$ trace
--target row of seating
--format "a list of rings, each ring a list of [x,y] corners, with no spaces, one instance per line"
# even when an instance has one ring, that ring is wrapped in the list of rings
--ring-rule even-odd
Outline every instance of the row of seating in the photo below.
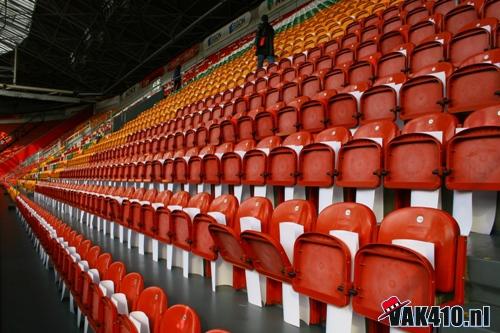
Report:
[[[470,61],[479,61],[453,72],[450,64],[442,63],[432,65],[419,74],[407,81],[403,74],[392,76],[386,80],[378,81],[371,89],[365,84],[349,86],[338,91],[322,86],[331,80],[336,82],[335,73],[327,74],[322,80],[316,76],[311,76],[301,82],[288,82],[279,89],[271,88],[262,93],[254,93],[247,98],[238,98],[222,107],[217,107],[181,117],[131,135],[127,139],[128,143],[145,144],[154,148],[154,140],[159,145],[157,150],[128,151],[127,156],[138,153],[143,154],[160,152],[162,148],[168,151],[196,146],[214,145],[246,139],[260,139],[273,134],[283,136],[301,130],[316,133],[326,128],[340,126],[352,128],[377,120],[410,120],[425,114],[447,111],[448,113],[461,114],[499,103],[497,87],[500,82],[500,72],[497,66],[484,62],[500,63],[500,48],[474,57]],[[90,158],[91,163],[113,157],[104,151]],[[484,82],[479,92],[474,89],[475,82]],[[448,88],[445,95],[443,88]]]
[[[124,155],[101,155],[109,161],[95,163],[93,168],[79,168],[62,172],[61,178],[138,182],[193,184],[263,185],[328,187],[334,185],[349,188],[375,188],[382,184],[387,188],[406,189],[424,189],[433,190],[441,187],[444,182],[449,189],[496,190],[500,183],[496,172],[496,158],[495,147],[500,138],[500,105],[473,112],[464,123],[465,130],[457,130],[458,121],[454,116],[444,113],[437,113],[419,117],[407,123],[400,134],[396,125],[388,121],[373,122],[360,127],[353,135],[343,127],[331,128],[323,131],[314,137],[308,132],[298,132],[291,134],[282,141],[278,136],[267,137],[257,144],[252,140],[244,140],[236,144],[226,143],[217,146],[209,145],[201,149],[197,147],[170,152],[142,155],[140,151],[133,154],[131,148],[138,146],[132,145],[113,151]],[[475,154],[468,153],[471,146],[475,147]],[[438,132],[435,136],[428,132]]]
[[[282,58],[279,63],[269,65],[266,72],[264,68],[248,74],[246,78],[247,84],[260,78],[272,76],[269,87],[274,87],[279,80],[289,80],[294,77],[293,71],[284,71],[294,65],[298,76],[331,68],[337,65],[344,64],[339,70],[346,69],[348,65],[358,59],[367,59],[361,62],[352,64],[344,83],[355,84],[380,78],[402,71],[407,72],[415,72],[438,61],[450,59],[456,67],[468,57],[489,48],[495,47],[497,19],[498,14],[493,10],[486,10],[490,17],[477,21],[473,19],[479,17],[474,6],[469,4],[464,4],[455,8],[448,6],[448,15],[456,20],[456,24],[465,25],[457,36],[451,37],[455,32],[452,28],[445,25],[441,26],[439,16],[430,18],[422,14],[416,19],[411,20],[411,26],[402,29],[397,33],[405,35],[398,39],[390,36],[395,32],[390,30],[386,38],[371,34],[359,39],[360,28],[377,30],[377,25],[386,15],[388,20],[402,16],[393,8],[388,10],[386,14],[378,13],[367,19],[355,22],[348,26],[345,36],[318,45],[310,49],[305,53],[299,53],[290,58]],[[201,110],[206,107],[211,108],[223,102],[227,102],[239,96],[245,85],[221,93],[179,109],[176,114],[177,118]],[[429,3],[411,9],[413,11],[422,11],[430,15],[428,11]],[[376,51],[381,51],[385,54],[391,49],[395,51],[380,58]],[[332,59],[329,55],[335,55],[339,51],[340,63],[336,61],[336,55]],[[489,1],[485,5],[488,9],[493,8],[493,1]],[[411,4],[403,6],[406,2],[398,8],[402,11]],[[419,4],[419,0],[411,3],[412,8]],[[481,34],[484,34],[484,43],[480,42]],[[476,3],[477,8],[481,7],[482,1]],[[356,48],[353,42],[362,42]],[[381,45],[384,41],[389,42],[388,46]],[[433,25],[434,29],[429,29],[428,25]],[[418,33],[418,29],[422,29],[422,33]],[[448,5],[454,5],[450,0]],[[360,78],[356,73],[362,73]],[[413,44],[418,45],[414,50]],[[407,30],[411,32],[408,37]],[[401,28],[397,25],[394,29]],[[450,42],[454,47],[449,47]]]
[[[199,317],[193,309],[184,305],[167,306],[167,296],[162,289],[154,286],[145,288],[142,275],[135,272],[127,273],[123,262],[113,260],[110,253],[103,253],[101,249],[69,226],[23,195],[18,195],[16,200],[19,212],[36,241],[44,262],[48,266],[49,260],[53,265],[56,276],[63,284],[63,295],[66,288],[70,291],[72,300],[76,301],[77,307],[86,318],[85,332],[89,323],[95,332],[109,333],[122,332],[150,332],[154,333],[167,332],[192,333],[201,332]],[[213,330],[209,332],[227,332],[220,330]],[[70,309],[74,310],[71,302]]]
[[[245,288],[244,270],[254,270],[267,277],[266,304],[282,303],[281,283],[292,285],[294,291],[310,297],[311,323],[317,323],[324,319],[321,308],[328,303],[342,308],[352,303],[355,312],[376,322],[379,316],[381,302],[392,294],[411,301],[415,305],[435,305],[441,293],[454,295],[445,304],[463,304],[466,246],[466,237],[461,236],[458,224],[448,213],[437,209],[416,207],[399,209],[387,215],[378,227],[372,210],[362,204],[345,202],[329,205],[317,216],[315,207],[307,200],[290,200],[282,203],[273,210],[271,202],[267,198],[251,197],[240,204],[233,195],[222,195],[214,199],[207,193],[200,193],[190,198],[187,192],[171,193],[129,188],[126,193],[76,185],[47,183],[38,185],[36,192],[122,225],[212,262],[220,256],[233,266],[233,287],[237,289]],[[426,242],[432,245],[432,260],[413,246],[409,240]],[[350,249],[343,237],[344,232],[354,233],[359,248]],[[205,264],[206,275],[214,274]],[[287,238],[294,234],[298,237],[290,242]],[[393,282],[384,285],[385,280]],[[355,269],[351,274],[351,264]]]

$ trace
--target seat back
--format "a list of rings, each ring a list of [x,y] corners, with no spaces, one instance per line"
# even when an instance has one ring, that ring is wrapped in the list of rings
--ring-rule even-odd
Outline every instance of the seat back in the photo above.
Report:
[[[212,198],[210,194],[206,192],[202,192],[197,194],[190,198],[188,203],[186,207],[191,208],[197,208],[199,209],[201,213],[206,213],[209,209]]]
[[[458,124],[458,121],[455,116],[445,113],[439,113],[435,114],[431,114],[422,116],[414,119],[408,122],[404,127],[401,133],[404,134],[410,133],[427,132],[431,132],[435,131],[442,132],[443,134],[442,142],[445,143],[455,135],[455,130]]]
[[[147,201],[152,202],[154,201],[157,195],[158,191],[155,189],[148,189],[144,194],[142,198],[143,201]]]
[[[84,259],[88,262],[89,266],[90,267],[94,267],[96,264],[97,258],[99,257],[101,250],[101,249],[99,246],[95,245],[96,246],[92,246],[87,253]]]
[[[412,119],[424,114],[442,112],[444,112],[446,91],[445,89],[447,79],[453,71],[453,65],[444,62],[422,68],[422,69],[414,74],[414,76],[403,84],[400,91],[400,99],[401,107],[399,117],[404,120]]]
[[[125,294],[127,301],[129,310],[136,309],[139,296],[142,292],[144,288],[144,282],[143,278],[141,274],[135,272],[131,272],[124,276],[119,286],[118,292]]]
[[[234,195],[228,194],[224,194],[211,201],[208,211],[211,212],[218,212],[224,214],[227,226],[233,227],[235,223],[235,217],[239,206],[238,201]]]
[[[418,207],[410,207],[397,210],[390,213],[384,218],[380,226],[377,243],[391,244],[394,239],[410,239],[433,243],[434,245],[434,266],[436,282],[436,290],[442,292],[453,292],[455,284],[455,274],[457,258],[457,249],[460,232],[458,224],[452,216],[446,212],[438,209]]]
[[[246,218],[249,217],[254,218],[260,221],[261,232],[268,233],[268,224],[272,215],[273,210],[273,206],[270,200],[266,198],[262,197],[252,197],[242,202],[238,209],[238,211],[235,222],[233,225],[233,229],[237,234],[241,234],[241,226],[240,222],[242,218]]]
[[[100,278],[101,277],[103,277],[106,273],[108,269],[112,259],[110,253],[102,253],[98,258],[95,264],[95,268],[98,270]]]
[[[377,121],[369,123],[359,127],[354,134],[353,139],[366,138],[382,138],[384,143],[386,143],[394,138],[398,133],[398,128],[392,121],[382,120],[381,121]]]
[[[154,202],[163,203],[164,205],[168,205],[172,197],[172,191],[168,190],[164,190],[159,192],[158,193]]]
[[[109,280],[113,281],[114,287],[115,292],[120,289],[120,284],[126,272],[126,268],[123,262],[117,261],[109,265],[109,266],[102,280]]]
[[[161,319],[158,333],[201,333],[201,327],[200,320],[196,312],[191,308],[189,306],[177,304],[167,309],[162,315]]]
[[[493,18],[487,18],[482,20],[478,20],[471,23],[462,28],[453,38],[450,43],[449,54],[450,61],[453,65],[458,66],[469,57],[482,52],[491,48],[494,46],[492,39],[492,35],[497,28],[497,20]]]
[[[137,303],[136,311],[141,311],[145,313],[148,318],[150,327],[152,332],[150,333],[158,333],[160,325],[160,318],[162,314],[166,309],[168,303],[166,294],[164,292],[161,288],[153,286],[154,287],[149,287],[143,290],[139,296]]]
[[[498,161],[500,157],[500,151],[498,147],[500,143],[500,126],[482,126],[464,130],[458,133],[449,141],[448,146],[446,168],[451,171],[446,180],[446,187],[455,190],[462,190],[473,191],[477,190],[496,191],[500,190],[500,168],[498,168]]]
[[[265,174],[267,171],[267,155],[269,154],[270,150],[281,145],[281,139],[277,136],[270,136],[261,140],[260,140],[255,149],[249,151],[244,155],[242,167],[242,183],[249,185],[261,185],[265,184],[266,178]]]
[[[466,118],[464,123],[464,127],[469,127],[492,126],[500,126],[500,105],[496,105],[490,107],[484,108],[476,111],[471,114]]]
[[[169,205],[176,205],[184,207],[187,206],[190,201],[190,197],[188,192],[184,191],[179,191],[172,195],[171,199],[170,200]]]
[[[293,222],[304,226],[304,232],[313,230],[316,220],[316,211],[313,205],[309,201],[298,199],[286,201],[277,206],[273,212],[269,227],[269,235],[279,242],[280,240],[280,234],[279,225],[284,222]]]
[[[328,234],[332,230],[342,230],[354,232],[359,235],[359,245],[360,247],[373,242],[377,239],[377,234],[376,230],[377,224],[376,218],[372,210],[368,207],[362,204],[356,203],[344,202],[330,205],[323,209],[318,216],[315,226],[314,231],[321,233]]]
[[[464,66],[458,69],[450,76],[447,87],[448,91],[448,98],[451,100],[447,111],[451,113],[468,112],[482,108],[500,103],[500,97],[498,94],[498,88],[500,85],[500,68],[493,64],[482,63]]]
[[[341,93],[333,96],[328,100],[326,117],[328,120],[329,126],[343,126],[353,128],[358,125],[358,103],[354,95],[345,93]]]

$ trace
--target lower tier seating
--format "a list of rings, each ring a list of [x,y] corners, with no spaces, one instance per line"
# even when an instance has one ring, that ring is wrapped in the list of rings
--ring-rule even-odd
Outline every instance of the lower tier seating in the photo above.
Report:
[[[114,229],[118,226],[120,239],[127,242],[130,248],[138,246],[140,252],[144,253],[147,242],[152,241],[153,260],[158,260],[158,246],[167,246],[167,266],[181,266],[187,278],[190,273],[201,274],[212,278],[213,288],[220,284],[230,284],[236,289],[246,289],[251,303],[255,292],[265,285],[265,292],[259,295],[260,302],[268,305],[282,303],[286,322],[287,311],[294,306],[288,296],[290,292],[307,300],[307,323],[314,324],[325,320],[325,307],[345,307],[351,304],[355,315],[367,318],[377,325],[381,304],[386,298],[396,295],[417,305],[450,305],[463,304],[467,230],[445,211],[426,207],[409,207],[397,209],[385,216],[379,226],[373,211],[364,204],[353,202],[341,202],[328,205],[317,214],[315,205],[307,200],[296,199],[286,200],[273,208],[273,203],[265,197],[250,197],[240,203],[234,195],[225,194],[215,197],[205,191],[192,196],[186,191],[176,192],[112,187],[54,183],[38,183],[36,190],[37,200],[50,203],[56,210],[70,211],[70,216],[92,225],[115,238]],[[252,281],[251,275],[265,278],[260,282]],[[183,257],[182,261],[177,260],[176,253]],[[386,285],[380,281],[394,281]]]
[[[70,295],[70,309],[73,313],[74,302],[78,310],[78,326],[82,313],[85,318],[85,332],[90,325],[95,332],[104,332],[109,333],[120,332],[141,333],[145,332],[158,333],[166,332],[193,333],[201,332],[200,320],[195,311],[188,306],[179,304],[168,307],[167,296],[162,289],[154,286],[145,287],[142,275],[134,272],[127,273],[125,265],[119,261],[114,261],[109,253],[103,253],[98,245],[94,245],[49,212],[23,195],[17,195],[18,214],[24,223],[45,266],[53,265],[56,281],[62,285],[62,298],[68,288]]]

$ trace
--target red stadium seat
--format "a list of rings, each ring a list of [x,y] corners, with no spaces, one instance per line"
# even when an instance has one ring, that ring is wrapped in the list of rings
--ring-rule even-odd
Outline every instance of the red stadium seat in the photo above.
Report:
[[[445,61],[447,58],[448,53],[448,49],[451,38],[451,34],[448,32],[443,32],[438,34],[430,36],[425,39],[418,44],[413,50],[411,56],[411,60],[410,69],[413,73],[417,72],[426,67]]]
[[[186,207],[190,199],[188,192],[184,191],[179,191],[172,195],[168,202],[168,206],[160,205],[155,210],[152,222],[152,226],[151,230],[155,233],[153,237],[164,243],[170,244],[172,241],[172,235],[173,229],[172,224],[171,213],[172,209],[175,209],[179,207]],[[166,200],[165,198],[164,204]]]
[[[190,237],[192,241],[191,248],[192,253],[205,259],[213,261],[217,259],[217,251],[215,251],[214,242],[208,230],[209,225],[218,223],[232,228],[235,223],[236,214],[238,209],[238,200],[233,195],[225,194],[214,199],[211,203],[207,213],[200,213],[196,215],[192,223],[192,233]]]
[[[500,86],[500,68],[493,64],[489,63],[478,63],[465,66],[458,69],[449,77],[447,87],[447,96],[450,101],[448,108],[448,112],[452,113],[469,112],[489,106],[498,104],[500,100],[498,87]]]
[[[469,127],[492,126],[500,126],[500,105],[493,106],[478,110],[474,112],[467,117],[464,122],[464,127],[468,128]]]
[[[182,210],[174,210],[170,215],[170,220],[172,233],[171,238],[174,245],[187,251],[191,251],[192,237],[192,221],[189,214]],[[191,197],[186,207],[187,208],[193,208],[199,210],[200,213],[206,213],[209,208],[211,200],[211,195],[205,192],[201,192]]]
[[[373,87],[365,91],[361,97],[360,102],[360,123],[365,124],[372,121],[379,120],[389,120],[394,121],[396,118],[399,110],[397,89],[394,85],[400,85],[407,79],[403,73],[399,73],[392,76],[377,80],[377,81]]]
[[[355,312],[377,322],[383,312],[380,305],[392,296],[396,297],[402,302],[410,301],[413,306],[434,306],[439,299],[438,295],[442,293],[453,293],[454,297],[446,305],[462,304],[464,296],[464,280],[466,253],[465,237],[461,236],[457,222],[446,212],[431,208],[412,208],[397,209],[385,217],[380,226],[377,239],[377,243],[366,245],[359,250],[356,256],[354,274],[354,283],[353,287],[357,292],[353,299],[353,308]],[[434,257],[434,263],[430,262],[428,258],[422,254],[405,246],[392,244],[396,240],[415,240],[429,243],[433,247]],[[431,328],[418,330],[418,332],[431,332]],[[393,269],[379,269],[388,265]],[[381,281],[392,281],[392,283],[377,283]],[[381,322],[387,324],[387,318]]]
[[[401,107],[399,115],[401,119],[406,120],[415,118],[425,114],[443,112],[448,102],[446,98],[446,86],[447,78],[453,73],[453,66],[448,63],[438,63],[424,68],[417,72],[407,81],[402,86],[400,92],[400,99]]]
[[[233,143],[224,143],[216,148],[213,154],[208,154],[204,155],[202,161],[203,179],[203,183],[208,184],[220,184],[222,169],[221,171],[220,159],[224,153],[232,152],[234,147]]]
[[[271,136],[262,140],[257,144],[256,149],[250,150],[243,156],[242,165],[242,174],[241,183],[247,185],[264,185],[268,177],[267,170],[267,155],[269,154],[270,150],[281,145],[281,139],[276,136]]]
[[[304,146],[312,143],[312,135],[308,132],[296,132],[296,133],[289,135],[283,142],[282,146],[271,149],[268,157],[267,170],[267,184],[278,186],[292,186],[296,184],[298,165],[298,154],[295,148]]]
[[[243,140],[234,146],[234,151],[229,152],[225,152],[222,156],[220,160],[221,166],[220,168],[221,172],[221,183],[224,184],[238,185],[241,184],[242,163],[242,159],[245,153],[255,148],[255,140]]]
[[[466,4],[458,6],[448,12],[444,17],[444,24],[443,29],[450,32],[450,33],[455,34],[466,25],[471,22],[477,20],[479,17],[478,13],[474,5]]]
[[[139,296],[144,288],[144,284],[143,277],[138,273],[132,272],[134,273],[129,273],[123,277],[120,284],[117,289],[114,297],[117,298],[124,297],[126,301],[128,310],[136,309]],[[102,333],[115,333],[117,328],[119,313],[117,308],[110,298],[102,298],[103,316],[103,320]]]
[[[498,20],[491,18],[488,18],[480,20],[474,21],[466,25],[456,33],[450,43],[449,57],[452,64],[457,67],[466,59],[472,56],[488,50],[494,47],[495,34],[497,29]]]
[[[125,265],[121,262],[117,261],[112,263],[108,268],[98,285],[93,283],[90,287],[90,292],[92,293],[90,310],[88,317],[92,327],[101,328],[104,322],[104,309],[103,305],[104,303],[103,298],[111,296],[116,290],[120,290],[120,285],[122,280],[125,275],[126,271]],[[110,294],[106,295],[103,292],[100,285],[103,284]]]
[[[310,186],[329,187],[333,185],[336,172],[335,168],[336,162],[336,155],[334,150],[328,143],[337,142],[344,144],[350,140],[351,135],[350,131],[343,127],[328,128],[317,134],[315,142],[307,145],[300,151],[299,158],[299,175],[297,179],[297,184],[304,186]]]
[[[386,172],[384,179],[384,187],[389,188],[402,189],[435,190],[441,187],[443,177],[446,173],[443,160],[446,143],[454,134],[458,122],[454,116],[444,113],[437,113],[419,117],[412,120],[405,125],[401,135],[391,140],[385,147],[385,155],[384,168]],[[442,133],[442,142],[433,136],[422,132],[431,132],[438,131]]]
[[[289,200],[277,206],[273,212],[271,220],[268,226],[268,233],[253,231],[244,231],[241,235],[242,243],[248,258],[252,261],[254,268],[260,273],[278,282],[286,282],[291,283],[293,275],[288,273],[293,272],[293,268],[288,256],[280,242],[280,224],[286,222],[295,223],[302,226],[305,233],[314,230],[316,215],[314,207],[310,202],[303,200]],[[278,286],[272,287],[268,284],[267,293],[267,298],[268,302],[278,302],[282,299],[280,298],[281,290]]]
[[[232,227],[219,224],[213,224],[209,225],[209,231],[217,248],[222,258],[226,261],[238,267],[245,269],[253,269],[251,262],[247,259],[242,246],[240,238],[241,228],[240,224],[242,219],[256,219],[262,232],[266,233],[268,229],[268,224],[272,215],[273,207],[269,199],[261,197],[253,197],[246,200],[239,206],[236,218]]]
[[[191,308],[187,306],[178,304],[169,308],[165,311],[163,313],[160,320],[159,330],[158,333],[201,333],[201,327],[200,320],[196,312]]]
[[[487,191],[498,191],[500,188],[500,171],[497,163],[500,157],[498,146],[500,143],[500,128],[497,126],[481,126],[464,130],[456,134],[448,143],[448,149],[446,167],[450,172],[446,179],[446,187],[453,190],[470,191],[482,190]]]
[[[157,287],[148,287],[142,291],[138,298],[136,307],[132,311],[129,316],[121,315],[119,317],[119,332],[124,332],[139,333],[135,327],[135,324],[131,321],[130,316],[139,317],[141,316],[135,313],[142,312],[146,317],[151,333],[160,333],[160,322],[161,316],[166,309],[167,305],[167,297],[163,291],[163,290]]]
[[[343,230],[357,233],[359,238],[359,245],[362,247],[375,241],[377,237],[376,227],[377,223],[375,216],[369,208],[361,204],[355,203],[338,203],[329,206],[322,210],[313,229],[303,234],[297,238],[294,249],[293,268],[297,275],[292,279],[293,288],[300,293],[322,302],[340,307],[344,307],[350,303],[350,296],[347,290],[352,281],[351,264],[351,254],[347,245],[336,237],[329,234],[333,230]]]
[[[398,134],[398,130],[395,124],[390,121],[384,120],[369,123],[362,126],[355,132],[353,139],[342,146],[339,152],[338,166],[337,185],[342,187],[363,188],[376,188],[381,184],[381,180],[383,167],[383,146],[369,138],[381,138],[384,146]]]

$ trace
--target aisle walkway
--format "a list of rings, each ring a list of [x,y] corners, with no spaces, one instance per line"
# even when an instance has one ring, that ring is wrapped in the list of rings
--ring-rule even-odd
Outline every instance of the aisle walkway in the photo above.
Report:
[[[76,317],[69,312],[68,301],[60,302],[59,298],[60,294],[56,288],[52,271],[47,271],[43,266],[27,234],[19,221],[15,218],[15,210],[9,210],[8,205],[13,203],[9,197],[0,192],[0,235],[1,297],[1,332],[11,333],[30,333],[37,332],[68,333],[79,332],[75,325]]]

